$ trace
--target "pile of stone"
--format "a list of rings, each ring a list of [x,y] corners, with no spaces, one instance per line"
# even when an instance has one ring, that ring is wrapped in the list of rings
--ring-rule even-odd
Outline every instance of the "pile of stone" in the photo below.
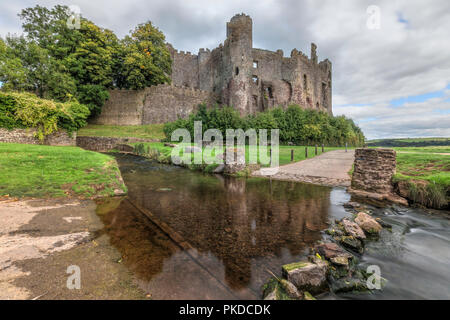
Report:
[[[335,222],[325,231],[327,235],[324,240],[317,243],[310,251],[310,255],[303,261],[292,263],[282,267],[283,279],[273,278],[263,287],[263,298],[269,300],[280,300],[299,299],[309,300],[314,299],[313,295],[318,295],[330,291],[336,293],[369,291],[367,280],[369,276],[363,269],[358,266],[359,259],[364,252],[364,244],[368,241],[376,241],[382,229],[391,227],[390,225],[372,217],[367,211],[356,211],[352,219],[346,218]],[[347,206],[353,209],[358,206],[351,203]]]

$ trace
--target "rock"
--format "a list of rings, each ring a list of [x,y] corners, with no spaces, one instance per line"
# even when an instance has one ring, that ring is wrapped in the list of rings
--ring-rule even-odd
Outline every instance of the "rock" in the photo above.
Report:
[[[293,284],[287,280],[283,279],[279,281],[282,287],[289,297],[293,299],[301,299],[302,297],[302,296],[297,289],[294,284]]]
[[[379,218],[374,219],[380,224],[382,228],[388,229],[392,229],[392,225],[388,223],[385,222]]]
[[[196,146],[187,146],[189,147],[185,147],[184,152],[187,153],[195,153],[202,152],[202,149]]]
[[[271,278],[263,287],[263,299],[266,300],[291,300],[296,299],[290,297],[281,284],[277,279],[273,278]],[[297,290],[296,292],[300,295]],[[293,286],[292,282],[291,285]]]
[[[343,206],[346,208],[358,208],[362,206],[359,203],[350,201],[350,202],[345,203]]]
[[[305,291],[304,294],[304,300],[315,300],[317,299],[313,297],[309,292]]]
[[[174,148],[178,145],[175,144],[169,143],[164,143],[164,146]]]
[[[363,230],[360,228],[358,224],[347,219],[343,219],[342,221],[342,225],[343,225],[345,231],[348,235],[361,240],[366,238],[366,237]]]
[[[246,167],[245,163],[232,163],[230,164],[228,163],[224,165],[224,173],[230,174],[234,174],[238,172],[243,171]]]
[[[347,248],[359,253],[362,254],[364,250],[362,242],[358,239],[355,238],[351,236],[343,236],[339,238],[339,242]]]
[[[331,290],[335,293],[341,293],[355,291],[367,291],[368,289],[366,284],[363,280],[359,279],[351,278],[342,278],[331,282]]]
[[[344,232],[339,228],[331,227],[333,228],[330,228],[325,231],[328,235],[335,236],[340,236],[344,235]]]
[[[349,262],[349,258],[345,256],[338,256],[330,259],[331,263],[332,263],[339,266],[347,266],[348,268]]]
[[[267,295],[264,299],[265,300],[277,300],[277,292],[278,291],[274,290],[269,293]]]
[[[355,219],[355,223],[359,225],[365,232],[372,235],[373,234],[378,234],[382,230],[382,226],[373,218],[369,215],[363,212],[358,212],[357,216]]]
[[[214,173],[219,174],[224,172],[225,165],[223,164],[219,164],[213,172]]]
[[[331,242],[327,243],[320,244],[315,246],[314,250],[322,256],[327,259],[331,259],[337,257],[346,257],[347,259],[352,257],[352,255],[348,253],[340,247],[335,243]]]
[[[134,151],[134,147],[131,146],[126,144],[120,144],[116,145],[115,149],[116,149],[121,152],[132,152]]]
[[[326,277],[328,266],[325,261],[321,261],[318,263],[314,263],[306,261],[301,261],[303,262],[294,263],[283,266],[283,273],[288,281],[292,282],[299,290],[304,291],[308,291],[314,294],[319,293],[326,291],[327,286]]]

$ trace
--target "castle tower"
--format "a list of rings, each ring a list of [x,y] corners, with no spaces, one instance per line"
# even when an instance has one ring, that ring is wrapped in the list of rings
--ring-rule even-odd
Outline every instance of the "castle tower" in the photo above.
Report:
[[[224,101],[238,110],[242,114],[249,113],[251,106],[251,71],[253,61],[252,56],[252,19],[248,16],[244,14],[237,14],[227,24],[227,39],[224,48],[224,60],[226,68],[227,87],[224,91]]]

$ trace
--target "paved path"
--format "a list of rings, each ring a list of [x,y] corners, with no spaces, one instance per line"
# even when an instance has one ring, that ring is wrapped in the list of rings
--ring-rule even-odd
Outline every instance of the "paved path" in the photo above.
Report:
[[[327,152],[313,158],[298,162],[286,165],[280,167],[278,173],[272,175],[272,179],[294,181],[305,182],[330,186],[350,186],[350,177],[347,173],[351,170],[354,160],[354,150],[348,150],[348,153],[343,150],[336,150]],[[254,172],[253,176],[262,176],[264,173],[264,169]]]

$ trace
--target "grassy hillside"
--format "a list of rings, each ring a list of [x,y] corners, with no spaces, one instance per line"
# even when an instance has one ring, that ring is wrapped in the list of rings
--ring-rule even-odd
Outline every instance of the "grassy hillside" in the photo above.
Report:
[[[450,138],[403,138],[399,139],[384,139],[370,140],[366,142],[369,147],[417,147],[440,146],[450,146]]]

